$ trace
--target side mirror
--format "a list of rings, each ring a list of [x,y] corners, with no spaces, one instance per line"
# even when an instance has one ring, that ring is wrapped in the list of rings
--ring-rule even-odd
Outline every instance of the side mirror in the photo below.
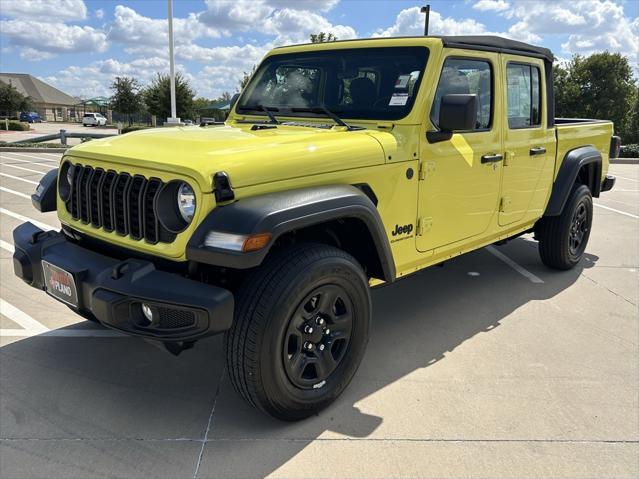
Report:
[[[230,109],[231,111],[234,107],[240,95],[239,93],[235,93],[231,98],[229,103],[230,107]]]
[[[469,94],[446,94],[441,99],[439,115],[439,129],[443,132],[465,131],[475,129],[477,118],[477,96]]]

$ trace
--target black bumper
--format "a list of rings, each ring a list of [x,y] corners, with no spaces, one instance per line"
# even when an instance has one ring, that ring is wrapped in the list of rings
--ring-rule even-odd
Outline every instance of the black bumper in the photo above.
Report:
[[[616,181],[616,177],[611,175],[606,175],[606,176],[601,185],[601,190],[599,191],[603,192],[611,190],[614,186]]]
[[[152,262],[137,259],[119,260],[99,254],[73,243],[61,232],[44,232],[30,223],[24,223],[13,231],[15,250],[13,258],[15,274],[36,289],[46,290],[42,264],[43,260],[72,274],[76,284],[78,303],[73,309],[83,316],[95,320],[104,325],[132,335],[168,342],[189,342],[230,329],[233,318],[234,301],[232,293],[225,289],[194,281],[176,274],[157,270]],[[155,314],[150,324],[142,312],[142,303],[148,304]]]

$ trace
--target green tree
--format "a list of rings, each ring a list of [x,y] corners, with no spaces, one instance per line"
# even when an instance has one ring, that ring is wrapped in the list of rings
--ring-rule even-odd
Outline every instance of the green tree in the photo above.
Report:
[[[334,34],[330,33],[326,34],[325,32],[320,32],[317,34],[310,34],[310,41],[313,43],[320,43],[337,41],[338,39]]]
[[[635,98],[633,107],[630,114],[630,120],[626,138],[622,138],[623,143],[628,144],[639,144],[639,85],[635,90]]]
[[[135,78],[129,77],[116,77],[110,88],[114,92],[110,102],[110,107],[115,111],[127,115],[129,125],[133,124],[131,114],[137,113],[142,109],[141,88],[140,84]]]
[[[574,56],[565,69],[557,68],[555,74],[555,91],[557,116],[572,117],[577,117],[612,120],[615,124],[615,132],[621,136],[624,143],[637,134],[631,130],[632,111],[637,93],[637,87],[628,58],[618,53],[602,52],[585,57],[578,55]]]
[[[253,66],[250,72],[243,72],[243,77],[239,80],[239,84],[240,90],[241,91],[245,88],[256,69],[256,65],[253,65]]]
[[[171,113],[170,88],[170,79],[169,75],[162,75],[158,73],[149,86],[143,90],[142,95],[147,108],[150,113],[157,116],[160,121],[170,117]],[[177,116],[183,119],[191,118],[195,114],[193,106],[194,92],[189,83],[182,75],[176,74],[175,81],[176,103],[176,112]]]
[[[0,81],[0,112],[7,116],[11,116],[20,111],[27,111],[31,109],[31,103],[30,98],[23,95],[11,84]]]

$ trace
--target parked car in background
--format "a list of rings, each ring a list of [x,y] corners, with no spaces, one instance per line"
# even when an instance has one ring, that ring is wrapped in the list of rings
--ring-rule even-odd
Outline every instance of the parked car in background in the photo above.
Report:
[[[82,122],[83,126],[102,126],[106,125],[107,121],[106,117],[105,117],[100,113],[85,113],[83,117]]]
[[[19,118],[21,122],[36,123],[40,123],[43,121],[39,114],[36,112],[21,112]]]

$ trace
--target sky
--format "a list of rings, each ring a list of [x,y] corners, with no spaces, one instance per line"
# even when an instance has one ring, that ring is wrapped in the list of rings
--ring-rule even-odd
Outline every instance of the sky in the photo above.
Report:
[[[133,76],[145,85],[159,72],[168,73],[167,0],[0,0],[0,71],[31,74],[59,88],[69,94],[85,98],[110,95],[110,85],[116,76]],[[331,32],[340,39],[423,34],[424,17],[419,8],[428,1],[382,0],[174,0],[174,22],[176,69],[188,79],[199,97],[216,98],[223,92],[235,92],[243,72],[250,71],[272,47],[307,42],[310,33]],[[607,50],[628,56],[636,73],[639,60],[639,0],[431,0],[430,33],[440,35],[495,34],[547,47],[561,60],[568,60],[575,54],[585,54]]]

